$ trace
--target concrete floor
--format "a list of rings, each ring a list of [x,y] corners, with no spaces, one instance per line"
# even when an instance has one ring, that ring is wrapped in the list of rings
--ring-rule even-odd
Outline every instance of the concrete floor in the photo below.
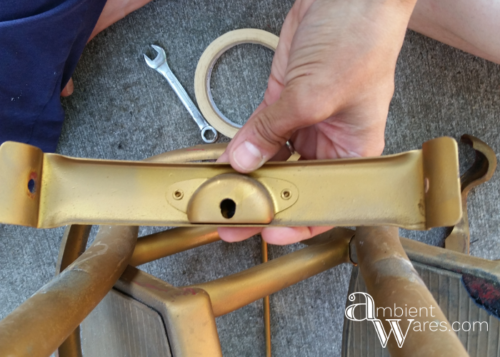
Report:
[[[106,30],[91,42],[83,54],[74,77],[76,93],[62,102],[66,110],[66,120],[58,150],[62,154],[79,157],[138,160],[166,151],[202,143],[197,128],[174,93],[160,76],[145,65],[142,53],[153,55],[149,43],[165,47],[170,67],[194,99],[193,78],[198,59],[211,41],[230,30],[249,27],[262,29],[278,34],[286,14],[292,4],[292,0],[234,1],[161,1],[157,0]],[[409,31],[398,61],[395,92],[390,110],[386,132],[386,154],[419,148],[424,141],[445,135],[458,139],[464,133],[476,135],[500,153],[500,67]],[[276,356],[339,356],[343,319],[350,267],[340,266],[271,296],[273,350]],[[42,230],[0,225],[0,318],[4,317],[36,291],[53,276],[63,228]],[[212,80],[215,101],[226,115],[236,121],[244,121],[261,101],[273,52],[255,45],[243,45],[231,50],[220,59]],[[253,239],[235,244],[217,243],[144,265],[142,269],[174,285],[181,285],[210,280],[251,267],[260,261],[259,240]],[[474,190],[469,197],[469,214],[473,255],[489,259],[500,259],[500,178],[496,175],[490,182]],[[262,356],[264,349],[264,341],[261,303],[257,302],[217,320],[224,356]],[[445,230],[437,229],[429,232],[402,231],[400,235],[442,246]],[[270,248],[270,257],[274,258],[301,248],[297,245]],[[471,151],[461,144],[460,149],[462,171],[474,159]],[[158,227],[141,228],[141,235],[159,231]]]

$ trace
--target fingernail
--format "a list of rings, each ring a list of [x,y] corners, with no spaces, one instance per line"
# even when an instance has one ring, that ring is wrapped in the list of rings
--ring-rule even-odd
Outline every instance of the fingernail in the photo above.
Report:
[[[229,157],[227,151],[226,151],[215,161],[218,163],[229,163]]]
[[[254,145],[248,141],[244,141],[234,150],[232,155],[233,159],[236,164],[242,171],[249,172],[254,170],[258,168],[264,164],[265,160],[259,149]]]

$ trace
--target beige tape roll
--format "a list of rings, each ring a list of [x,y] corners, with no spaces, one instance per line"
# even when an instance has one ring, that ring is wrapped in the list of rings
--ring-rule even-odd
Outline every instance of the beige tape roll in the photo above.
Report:
[[[210,88],[210,83],[212,71],[215,64],[219,57],[227,50],[239,44],[249,43],[262,45],[275,51],[280,37],[265,31],[257,29],[240,29],[226,33],[215,40],[206,48],[199,61],[196,69],[194,85],[196,98],[199,108],[208,122],[219,132],[228,137],[233,138],[241,125],[233,122],[224,116],[217,107],[213,100]]]

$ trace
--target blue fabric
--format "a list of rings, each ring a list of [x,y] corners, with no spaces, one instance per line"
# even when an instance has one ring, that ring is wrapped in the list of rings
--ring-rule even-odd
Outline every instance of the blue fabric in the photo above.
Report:
[[[0,143],[10,140],[27,143],[39,147],[45,152],[52,152],[56,149],[64,118],[64,113],[60,101],[60,93],[70,78],[91,33],[107,0],[0,0]]]

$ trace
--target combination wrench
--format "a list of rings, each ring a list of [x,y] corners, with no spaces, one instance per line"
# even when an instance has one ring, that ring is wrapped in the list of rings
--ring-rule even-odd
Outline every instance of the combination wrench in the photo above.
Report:
[[[160,47],[155,45],[151,45],[158,53],[155,59],[151,59],[145,54],[143,55],[148,66],[156,71],[166,78],[166,79],[194,120],[200,129],[202,138],[205,143],[214,143],[218,137],[218,133],[204,118],[196,106],[190,98],[187,93],[173,73],[167,64],[165,51]],[[210,138],[206,137],[207,132],[211,132],[214,136]]]

